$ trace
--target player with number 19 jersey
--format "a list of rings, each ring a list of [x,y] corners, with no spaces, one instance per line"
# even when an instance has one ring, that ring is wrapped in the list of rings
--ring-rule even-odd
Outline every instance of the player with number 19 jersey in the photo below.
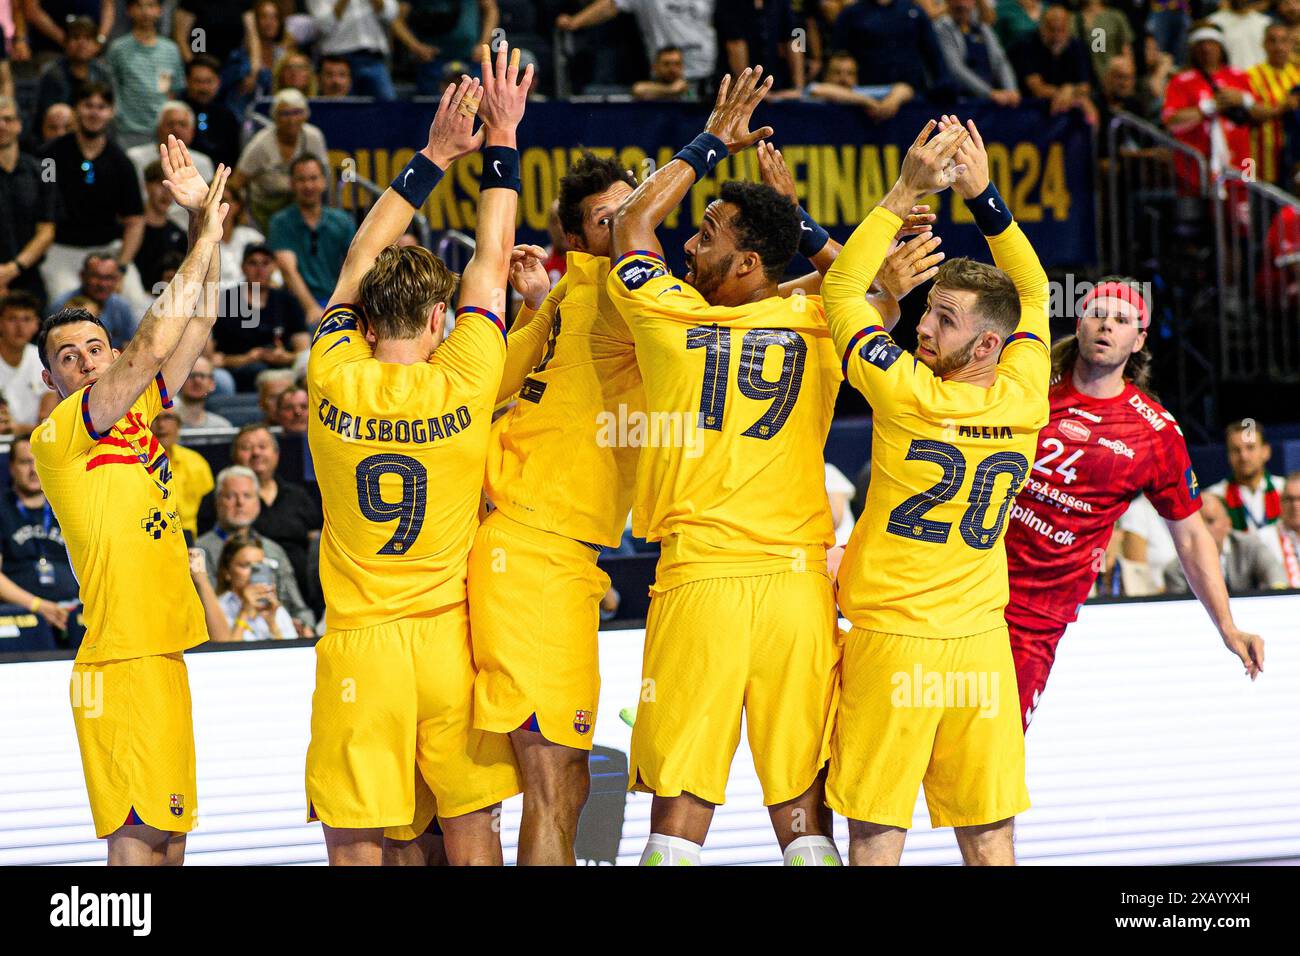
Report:
[[[657,253],[629,252],[615,263],[608,277],[609,296],[633,332],[649,415],[639,423],[642,447],[632,509],[634,532],[662,545],[648,616],[642,682],[654,692],[643,694],[633,731],[629,763],[631,787],[668,798],[687,793],[720,805],[740,733],[742,709],[766,806],[800,797],[812,786],[828,757],[839,657],[835,609],[825,554],[835,536],[825,487],[823,449],[841,376],[819,296],[774,296],[736,307],[713,306],[691,285],[673,276]]]
[[[1013,507],[1006,535],[1010,596],[1006,612],[1017,670],[1022,722],[1027,726],[1045,686],[1059,640],[1068,624],[1074,621],[1095,580],[1114,525],[1137,494],[1146,494],[1161,517],[1174,522],[1200,510],[1199,489],[1182,433],[1172,415],[1130,381],[1119,395],[1099,400],[1076,391],[1068,368],[1063,381],[1052,387],[1050,421],[1041,431],[1031,472]]]

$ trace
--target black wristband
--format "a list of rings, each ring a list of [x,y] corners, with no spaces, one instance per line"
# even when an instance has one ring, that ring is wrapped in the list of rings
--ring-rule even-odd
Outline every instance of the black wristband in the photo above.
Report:
[[[821,251],[830,238],[828,232],[815,221],[802,207],[798,207],[801,231],[798,252],[810,260]]]
[[[520,175],[520,162],[518,150],[507,146],[489,146],[482,150],[483,168],[480,180],[480,190],[495,188],[508,188],[518,192],[522,191]]]
[[[673,158],[682,160],[692,167],[698,181],[708,175],[720,160],[728,156],[729,152],[722,140],[711,134],[706,132],[701,134],[679,151]]]
[[[389,186],[417,210],[422,208],[433,190],[443,177],[444,171],[421,153],[417,152]]]
[[[1013,223],[1013,218],[1009,209],[991,180],[989,184],[979,196],[966,202],[977,225],[986,237],[993,237],[1001,234]]]

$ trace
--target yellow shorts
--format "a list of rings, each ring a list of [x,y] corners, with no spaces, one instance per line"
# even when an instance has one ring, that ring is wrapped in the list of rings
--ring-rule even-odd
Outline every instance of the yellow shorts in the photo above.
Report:
[[[316,645],[317,669],[305,776],[310,818],[336,828],[368,828],[412,825],[416,808],[413,767],[418,766],[445,818],[459,816],[493,804],[520,791],[516,763],[507,737],[472,730],[471,721],[474,673],[469,644],[467,606],[463,601],[427,617],[398,621],[379,626],[329,633]]]
[[[713,804],[723,804],[729,771],[738,744],[743,710],[755,768],[768,806],[796,798],[809,788],[828,759],[832,720],[838,691],[839,640],[831,581],[821,573],[784,573],[694,581],[653,595],[648,613],[641,698],[633,729],[629,768],[630,788],[668,797],[687,792]]]
[[[598,660],[599,603],[609,586],[609,577],[596,566],[597,551],[584,543],[524,525],[495,510],[479,528],[469,558],[468,583],[472,642],[476,668],[474,727],[504,734],[516,730],[535,713],[540,732],[550,742],[590,751],[600,687]]]
[[[834,810],[850,819],[909,829],[918,791],[922,782],[933,827],[984,825],[1013,817],[1031,806],[1025,780],[1024,734],[1021,728],[1016,675],[1006,627],[957,639],[927,639],[852,629],[845,644],[841,695],[835,729],[826,801]]]
[[[406,825],[385,827],[384,839],[398,841],[409,841],[419,838],[434,825],[437,814],[437,804],[436,799],[421,773],[418,764],[414,769],[414,781],[415,807],[412,822]]]
[[[181,652],[94,664],[74,663],[70,687],[70,698],[96,834],[102,838],[126,824],[144,824],[163,831],[183,833],[193,830],[197,817],[196,770],[191,701],[186,668]]]

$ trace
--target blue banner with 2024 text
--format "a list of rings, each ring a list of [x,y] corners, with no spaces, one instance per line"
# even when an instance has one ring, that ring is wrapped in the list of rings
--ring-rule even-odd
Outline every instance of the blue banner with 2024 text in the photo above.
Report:
[[[1051,116],[1035,105],[1011,110],[976,103],[959,114],[975,120],[989,151],[992,178],[1047,267],[1086,266],[1096,262],[1092,131],[1078,114]],[[837,239],[843,242],[895,180],[905,150],[935,109],[910,104],[888,123],[874,123],[854,107],[798,102],[761,105],[753,126],[770,125],[797,184],[801,205]],[[582,147],[616,157],[641,179],[702,131],[708,112],[704,106],[679,104],[530,102],[519,132],[522,187],[517,241],[547,245],[547,214],[558,193],[558,181]],[[311,122],[323,129],[335,166],[385,186],[425,142],[437,102],[314,101]],[[758,179],[757,156],[751,149],[723,161],[690,195],[659,231],[669,263],[681,266],[681,247],[697,229],[721,182],[731,179]],[[424,210],[435,232],[451,229],[473,234],[481,160],[476,154],[460,161],[431,197]],[[988,250],[961,198],[950,192],[930,198],[947,256],[967,255],[988,261]],[[360,191],[342,190],[343,203],[368,202]]]

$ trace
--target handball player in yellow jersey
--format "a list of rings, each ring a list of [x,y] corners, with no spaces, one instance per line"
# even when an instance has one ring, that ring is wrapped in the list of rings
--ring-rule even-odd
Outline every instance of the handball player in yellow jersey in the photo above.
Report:
[[[321,819],[331,864],[380,864],[386,828],[395,839],[416,840],[431,823],[435,802],[451,864],[500,864],[501,848],[495,813],[500,800],[519,792],[517,769],[507,738],[471,727],[474,676],[466,595],[466,561],[477,523],[491,418],[507,350],[503,314],[519,187],[516,133],[532,78],[501,43],[493,63],[483,47],[482,86],[467,77],[445,91],[426,144],[377,201],[355,237],[312,347],[307,371],[311,411],[308,435],[325,508],[320,561],[328,632],[317,645],[317,671],[305,775],[310,817]],[[456,327],[443,342],[442,330],[457,279],[425,248],[393,246],[453,160],[480,149],[482,162],[475,253],[461,278]],[[476,107],[484,129],[471,131]]]
[[[1038,258],[989,179],[987,154],[977,130],[947,118],[936,137],[930,122],[905,156],[899,180],[846,244],[822,284],[827,316],[848,379],[873,405],[872,478],[864,513],[854,529],[838,572],[840,610],[853,626],[844,646],[841,689],[827,788],[828,803],[849,819],[851,864],[897,864],[922,782],[933,826],[953,826],[967,864],[1011,864],[1013,816],[1029,807],[1016,681],[1004,613],[1009,594],[1003,534],[1009,505],[1027,477],[1039,430],[1048,419],[1048,284]],[[914,356],[895,346],[878,312],[864,297],[900,221],[919,198],[951,185],[962,195],[988,242],[998,268],[964,259],[947,260],[934,279]]]
[[[614,217],[609,295],[633,332],[653,436],[640,455],[633,506],[633,531],[662,545],[647,623],[642,695],[633,730],[629,785],[655,794],[643,865],[696,865],[716,806],[721,803],[744,716],[764,799],[787,864],[839,865],[822,794],[839,660],[835,608],[825,553],[834,541],[821,454],[841,376],[817,295],[782,297],[780,281],[799,244],[801,229],[798,207],[767,185],[727,181],[685,249],[688,273],[675,279],[665,266],[655,229],[717,161],[771,134],[770,128],[749,132],[750,116],[769,88],[759,69],[724,80],[705,132],[637,188]]]
[[[171,407],[169,389],[183,383],[206,346],[215,321],[222,223],[229,207],[220,200],[230,170],[220,165],[210,186],[202,180],[183,144],[172,137],[160,149],[168,191],[190,215],[190,250],[174,278],[144,316],[131,342],[119,353],[101,322],[86,310],[64,309],[44,320],[38,339],[44,381],[62,400],[32,435],[31,446],[44,490],[61,526],[85,610],[86,632],[74,665],[70,696],[96,835],[107,840],[109,865],[178,865],[183,862],[186,835],[196,821],[195,757],[189,688],[182,652],[207,640],[204,614],[189,571],[189,559],[172,491],[169,459],[148,426],[162,409]]]

